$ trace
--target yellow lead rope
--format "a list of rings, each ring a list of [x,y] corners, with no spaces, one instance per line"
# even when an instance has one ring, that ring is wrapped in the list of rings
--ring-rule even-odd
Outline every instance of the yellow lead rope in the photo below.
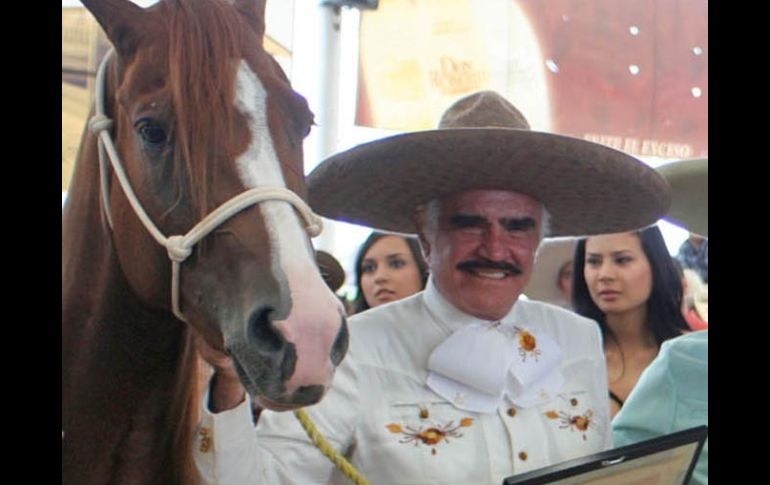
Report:
[[[357,485],[370,485],[370,482],[365,478],[341,455],[332,447],[320,433],[312,421],[302,408],[294,411],[295,415],[305,430],[309,438],[324,455],[329,458],[341,472]]]

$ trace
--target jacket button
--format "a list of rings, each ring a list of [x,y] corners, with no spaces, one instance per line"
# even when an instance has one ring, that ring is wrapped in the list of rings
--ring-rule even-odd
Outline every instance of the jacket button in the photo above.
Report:
[[[513,417],[515,416],[517,412],[515,408],[512,407],[507,410],[507,414],[511,417]]]
[[[519,453],[518,456],[520,460],[525,461],[527,460],[528,456],[526,452],[523,451]]]
[[[211,446],[211,437],[209,433],[209,429],[204,427],[205,428],[201,428],[199,433],[201,438],[200,446],[199,450],[203,453],[207,453]]]

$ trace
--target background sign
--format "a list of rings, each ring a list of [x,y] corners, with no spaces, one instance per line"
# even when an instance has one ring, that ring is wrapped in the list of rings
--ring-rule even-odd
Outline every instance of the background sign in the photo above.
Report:
[[[359,80],[356,120],[358,125],[402,131],[433,129],[445,108],[458,98],[481,89],[494,89],[504,94],[527,116],[533,129],[566,134],[605,144],[638,156],[671,159],[708,156],[708,4],[706,0],[460,0],[381,0],[378,11],[366,11],[361,14]]]

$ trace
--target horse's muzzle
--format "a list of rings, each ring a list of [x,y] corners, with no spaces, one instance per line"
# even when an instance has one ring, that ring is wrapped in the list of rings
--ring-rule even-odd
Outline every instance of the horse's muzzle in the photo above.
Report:
[[[344,316],[338,312],[336,325],[314,325],[315,332],[302,330],[302,325],[292,322],[291,318],[278,322],[271,320],[274,311],[269,307],[262,307],[252,313],[247,322],[245,342],[231,341],[228,350],[234,358],[236,369],[246,390],[268,409],[285,410],[315,404],[322,398],[331,382],[335,369],[341,362],[348,349],[349,339],[347,324]],[[329,334],[330,327],[336,329],[336,333]]]

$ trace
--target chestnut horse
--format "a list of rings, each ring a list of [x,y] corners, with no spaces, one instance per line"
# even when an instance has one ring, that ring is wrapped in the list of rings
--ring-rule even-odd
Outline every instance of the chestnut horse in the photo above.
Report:
[[[319,220],[305,204],[302,142],[314,119],[304,99],[292,90],[281,68],[263,49],[265,0],[164,0],[145,10],[127,0],[82,0],[112,42],[115,51],[101,67],[93,117],[81,141],[76,167],[62,217],[62,452],[63,484],[155,484],[196,483],[190,443],[198,415],[195,335],[231,355],[246,390],[263,406],[281,411],[319,402],[347,348],[348,338],[343,308],[320,276],[306,230],[319,231]]]

